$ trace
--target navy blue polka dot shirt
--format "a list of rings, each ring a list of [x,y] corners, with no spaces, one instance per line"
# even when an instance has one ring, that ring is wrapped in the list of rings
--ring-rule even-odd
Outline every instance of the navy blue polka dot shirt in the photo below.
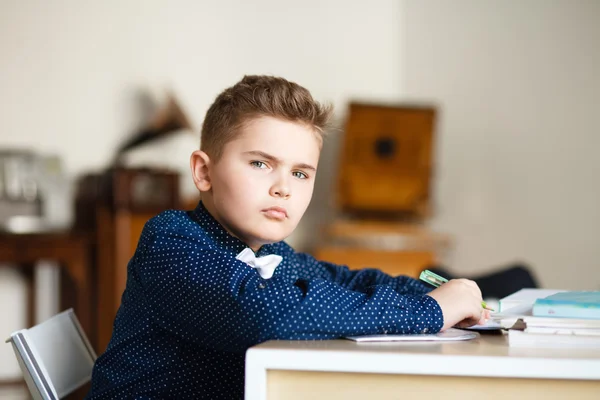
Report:
[[[224,230],[200,203],[194,211],[167,211],[151,219],[144,228],[135,254],[129,263],[127,283],[115,321],[112,338],[106,352],[97,359],[93,372],[91,389],[87,399],[157,399],[178,398],[242,399],[244,391],[244,371],[245,351],[252,346],[268,340],[318,340],[339,338],[343,336],[389,333],[407,333],[438,332],[443,325],[442,312],[437,302],[426,294],[430,289],[418,280],[404,276],[392,277],[374,269],[350,270],[346,267],[319,261],[307,254],[296,252],[284,242],[263,245],[256,256],[275,254],[284,257],[269,280],[262,279],[257,271],[235,257],[248,246]]]

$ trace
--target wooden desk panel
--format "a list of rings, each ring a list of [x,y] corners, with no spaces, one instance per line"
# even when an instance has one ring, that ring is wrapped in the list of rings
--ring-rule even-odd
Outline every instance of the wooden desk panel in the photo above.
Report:
[[[577,399],[598,399],[600,395],[600,381],[571,380],[521,379],[445,376],[345,373],[274,370],[267,373],[267,400],[322,400],[342,399],[346,400],[385,399],[455,399],[459,400],[470,399],[500,400],[513,399],[539,399],[550,400]]]

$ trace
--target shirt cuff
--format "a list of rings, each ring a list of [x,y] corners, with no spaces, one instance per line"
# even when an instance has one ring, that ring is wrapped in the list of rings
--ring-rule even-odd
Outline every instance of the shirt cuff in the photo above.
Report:
[[[415,333],[420,333],[424,334],[431,333],[438,333],[442,328],[444,324],[444,320],[442,310],[438,302],[433,298],[428,295],[423,295],[421,301],[420,307],[417,311],[418,315],[415,326]]]

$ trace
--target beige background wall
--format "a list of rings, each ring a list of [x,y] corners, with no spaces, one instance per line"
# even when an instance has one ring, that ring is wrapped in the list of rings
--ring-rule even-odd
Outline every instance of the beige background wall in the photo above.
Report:
[[[600,130],[598,120],[600,113],[600,1],[488,1],[466,0],[454,1],[404,1],[402,24],[401,85],[403,97],[431,98],[443,106],[439,129],[437,197],[438,214],[432,224],[436,228],[454,233],[458,242],[452,266],[466,274],[515,259],[530,262],[545,287],[600,290],[600,252],[597,244],[600,237],[600,156]]]
[[[531,263],[544,286],[577,289],[600,289],[599,248],[595,244],[600,232],[600,188],[594,175],[600,168],[600,157],[594,157],[600,141],[597,128],[600,58],[600,3],[593,1],[453,1],[381,0],[366,2],[308,0],[294,5],[274,0],[205,2],[189,1],[63,1],[47,2],[29,0],[0,2],[0,147],[31,147],[40,152],[60,154],[70,177],[106,166],[117,144],[140,123],[134,97],[141,87],[155,92],[171,86],[197,128],[216,93],[251,72],[283,75],[308,87],[317,98],[334,102],[341,122],[348,99],[435,101],[441,108],[438,149],[438,178],[435,186],[437,213],[431,226],[455,235],[457,245],[451,263],[456,272],[468,274],[517,259]],[[333,134],[324,150],[316,197],[302,226],[290,241],[301,248],[309,245],[319,216],[329,209],[331,182],[336,170],[338,134]],[[22,283],[17,275],[0,268],[0,337],[23,326]],[[55,274],[50,267],[43,269],[40,319],[55,312]],[[8,346],[0,346],[0,376],[14,376],[17,370]]]

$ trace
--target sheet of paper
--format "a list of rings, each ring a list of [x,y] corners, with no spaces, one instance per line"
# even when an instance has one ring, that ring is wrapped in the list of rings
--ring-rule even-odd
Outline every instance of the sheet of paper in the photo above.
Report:
[[[434,334],[389,334],[345,337],[347,339],[359,342],[410,342],[455,341],[470,340],[478,337],[478,333],[457,329],[451,328],[442,332]]]

